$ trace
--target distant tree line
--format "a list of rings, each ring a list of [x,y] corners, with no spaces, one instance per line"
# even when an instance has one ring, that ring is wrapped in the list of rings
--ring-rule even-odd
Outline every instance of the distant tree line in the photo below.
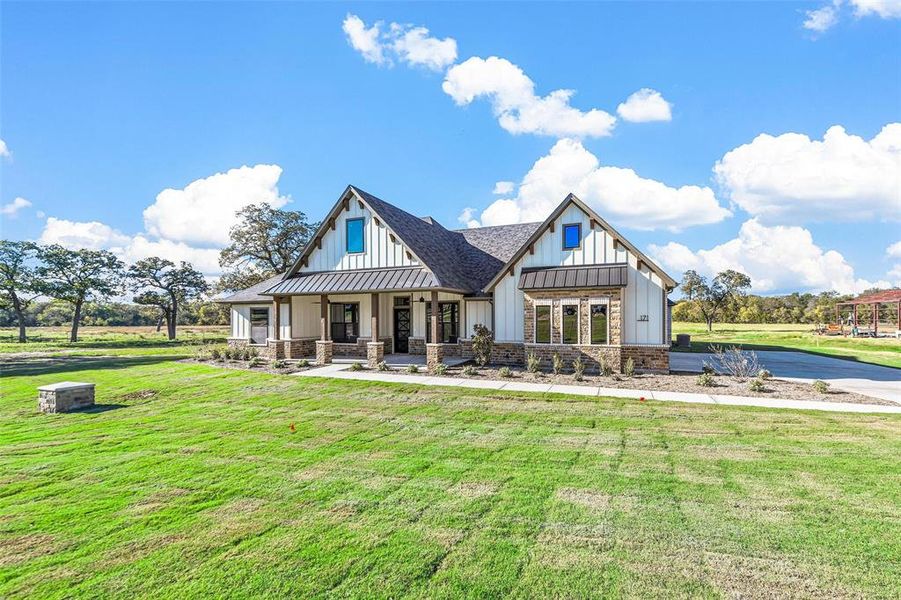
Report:
[[[158,308],[124,302],[107,301],[103,302],[86,302],[82,308],[81,326],[149,326],[165,328],[165,321]],[[52,326],[66,326],[71,324],[74,313],[73,305],[61,300],[43,300],[32,302],[24,312],[25,327]],[[177,315],[177,326],[201,325],[206,326],[225,325],[229,323],[229,307],[209,300],[198,300],[184,304]],[[0,306],[0,327],[16,327],[18,324],[16,314],[8,307]]]

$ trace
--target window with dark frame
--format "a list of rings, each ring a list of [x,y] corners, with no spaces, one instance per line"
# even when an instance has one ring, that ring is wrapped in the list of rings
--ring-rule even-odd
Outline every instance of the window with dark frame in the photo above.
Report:
[[[341,343],[355,343],[359,335],[359,303],[331,303],[330,307],[331,325],[330,323],[331,338],[333,341]]]
[[[576,223],[574,224],[564,224],[562,229],[563,231],[563,249],[578,249],[581,245],[581,223]]]
[[[567,344],[578,344],[578,305],[572,304],[564,304],[561,309],[562,311],[562,343]]]
[[[364,236],[364,218],[355,218],[346,220],[346,251],[349,253],[361,253],[365,251]]]
[[[552,307],[549,305],[535,305],[535,343],[551,343],[551,317]]]
[[[605,303],[598,303],[590,305],[590,316],[591,344],[608,344],[608,305]]]
[[[251,307],[249,312],[250,328],[250,342],[253,344],[261,344],[265,343],[268,336],[269,318],[269,308],[257,308]]]
[[[455,302],[439,302],[438,327],[438,335],[441,343],[457,343],[458,339],[459,319],[459,305]],[[431,302],[426,305],[426,342],[431,344]]]

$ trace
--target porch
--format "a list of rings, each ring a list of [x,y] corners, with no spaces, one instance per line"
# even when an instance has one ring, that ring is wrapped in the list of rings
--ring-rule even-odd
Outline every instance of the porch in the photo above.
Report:
[[[400,354],[394,353],[384,355],[384,361],[389,367],[398,368],[404,368],[410,365],[427,366],[426,355],[406,354]],[[450,367],[465,364],[470,359],[457,356],[445,356],[443,363]],[[359,359],[344,357],[333,357],[333,363],[338,364],[351,364],[356,362],[360,362]]]

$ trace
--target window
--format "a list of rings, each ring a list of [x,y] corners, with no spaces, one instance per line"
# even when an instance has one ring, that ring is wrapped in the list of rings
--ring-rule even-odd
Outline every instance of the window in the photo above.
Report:
[[[578,312],[579,306],[576,304],[565,304],[561,306],[562,316],[562,343],[567,344],[578,344]]]
[[[594,303],[590,305],[590,316],[591,344],[608,344],[608,305],[605,303]]]
[[[409,307],[411,303],[411,298],[408,296],[401,296],[399,297],[394,297],[393,302],[394,307]]]
[[[576,249],[580,247],[581,243],[581,224],[578,223],[574,224],[567,224],[563,225],[563,249]]]
[[[552,307],[549,305],[535,305],[535,343],[545,343],[549,344],[551,341],[551,319]]]
[[[359,304],[355,303],[330,303],[331,327],[331,339],[336,342],[355,343],[359,334]]]
[[[250,323],[250,343],[255,344],[265,344],[268,337],[269,315],[269,308],[255,308],[251,307],[249,315]]]
[[[356,218],[346,220],[346,251],[349,253],[361,253],[365,251],[364,242],[364,218]]]
[[[439,303],[438,327],[439,343],[457,343],[458,339],[458,304],[455,302]],[[426,305],[426,339],[427,343],[431,343],[431,302]]]

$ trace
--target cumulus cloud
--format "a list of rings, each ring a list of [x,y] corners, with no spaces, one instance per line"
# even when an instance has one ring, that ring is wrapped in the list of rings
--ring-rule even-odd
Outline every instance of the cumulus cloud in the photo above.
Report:
[[[890,258],[897,258],[901,259],[901,239],[889,246],[886,250],[886,255]]]
[[[463,210],[458,217],[458,222],[459,222],[469,228],[475,228],[480,226],[479,221],[475,217],[476,209],[468,207],[463,209]]]
[[[0,158],[11,158],[11,152],[8,147],[6,143],[3,139],[0,139]]]
[[[678,231],[687,227],[718,222],[730,216],[730,211],[720,205],[710,187],[688,186],[672,187],[655,180],[641,177],[631,169],[600,165],[600,161],[577,140],[563,138],[555,144],[547,155],[537,160],[522,180],[515,198],[497,200],[482,212],[479,219],[482,226],[544,220],[570,191],[615,224],[643,230],[660,229]]]
[[[844,0],[833,0],[816,9],[804,11],[805,19],[802,24],[804,28],[819,34],[828,30],[840,22],[845,4]],[[847,3],[851,6],[854,16],[859,19],[865,17],[874,16],[884,19],[894,19],[901,18],[901,0],[851,0]]]
[[[288,197],[280,195],[277,185],[282,172],[281,166],[261,164],[251,167],[245,166],[193,181],[182,189],[165,189],[157,195],[155,203],[143,211],[145,229],[153,236],[182,242],[224,246],[229,242],[229,230],[236,221],[235,213],[247,205],[265,203],[279,209],[290,201]]]
[[[817,9],[809,10],[805,11],[806,18],[802,24],[804,28],[821,34],[838,23],[839,2],[825,5]]]
[[[33,206],[32,203],[27,199],[20,197],[16,197],[13,201],[4,205],[0,206],[0,214],[12,218],[14,218],[20,210]]]
[[[350,45],[361,54],[365,61],[376,64],[390,66],[396,60],[412,66],[421,66],[438,72],[457,61],[457,45],[455,40],[449,37],[442,39],[431,37],[426,27],[392,23],[385,29],[380,21],[368,27],[358,15],[348,14],[342,24],[342,28]]]
[[[884,19],[901,18],[901,2],[898,0],[850,0],[856,16],[861,17],[875,15]]]
[[[799,221],[901,219],[901,122],[887,125],[869,141],[855,135],[850,135],[840,126],[832,126],[820,141],[799,133],[788,133],[777,136],[762,134],[749,143],[730,150],[714,167],[715,176],[732,201],[752,215],[768,221],[790,219]]]
[[[442,88],[458,105],[464,106],[481,97],[488,99],[501,127],[510,133],[517,134],[525,133],[563,137],[598,137],[611,135],[616,119],[604,110],[592,109],[585,112],[572,107],[569,102],[575,91],[564,89],[555,90],[543,97],[535,95],[535,83],[517,66],[505,59],[493,56],[486,59],[475,56],[448,70]]]
[[[887,281],[870,281],[855,277],[853,268],[836,250],[825,250],[816,244],[809,230],[796,226],[766,226],[757,219],[751,219],[743,223],[736,238],[707,250],[692,251],[684,245],[673,242],[660,246],[652,244],[649,248],[650,255],[666,267],[677,273],[691,268],[710,276],[727,269],[734,269],[750,275],[754,292],[806,289],[813,291],[834,290],[844,293],[856,293],[872,287],[890,287]]]
[[[515,186],[514,182],[510,181],[497,181],[494,187],[492,193],[496,195],[505,195],[509,194],[514,190]]]
[[[626,121],[635,122],[672,121],[671,111],[672,104],[664,99],[661,93],[649,88],[644,88],[629,96],[626,100],[617,107],[617,114]]]
[[[97,221],[79,222],[49,217],[39,240],[41,244],[58,244],[71,249],[78,249],[82,248],[94,250],[107,249],[126,246],[131,241],[130,237],[107,225]]]

